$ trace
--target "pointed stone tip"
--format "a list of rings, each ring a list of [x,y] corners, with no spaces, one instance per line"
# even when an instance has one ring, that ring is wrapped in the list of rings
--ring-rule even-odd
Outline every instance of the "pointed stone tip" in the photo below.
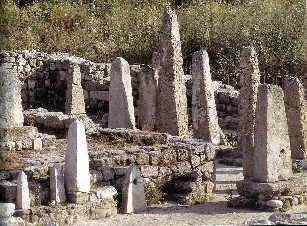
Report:
[[[116,64],[114,63],[119,64],[128,64],[128,63],[124,58],[120,57],[116,57],[114,61],[113,60],[112,64]]]

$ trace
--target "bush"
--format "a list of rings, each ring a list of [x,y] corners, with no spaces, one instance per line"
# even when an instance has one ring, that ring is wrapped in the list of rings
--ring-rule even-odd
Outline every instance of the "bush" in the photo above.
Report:
[[[0,37],[1,49],[11,50],[28,49],[37,49],[47,52],[52,52],[56,51],[67,52],[95,61],[111,62],[116,56],[121,56],[127,59],[129,63],[149,63],[153,52],[157,50],[159,43],[159,32],[161,24],[161,18],[168,0],[142,0],[138,1],[120,0],[64,0],[22,1],[28,3],[22,8],[15,4],[20,1],[2,0],[0,10]],[[209,54],[214,78],[237,86],[239,57],[242,46],[251,45],[255,47],[259,55],[261,72],[269,76],[276,75],[293,74],[302,77],[306,72],[306,34],[304,22],[305,8],[304,1],[293,0],[289,1],[280,0],[224,1],[230,4],[222,4],[212,0],[203,1],[197,0],[170,0],[177,12],[180,24],[185,72],[190,73],[191,56],[193,52],[202,48],[206,49]]]

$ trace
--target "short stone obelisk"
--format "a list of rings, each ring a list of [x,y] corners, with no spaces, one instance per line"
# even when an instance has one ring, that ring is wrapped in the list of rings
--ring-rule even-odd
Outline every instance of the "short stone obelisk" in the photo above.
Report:
[[[89,163],[89,159],[86,138],[85,129],[83,125],[79,120],[74,120],[71,124],[69,128],[68,135],[68,143],[65,156],[65,175],[64,173],[65,181],[65,186],[67,194],[73,194],[77,192],[83,192],[88,193],[90,190],[90,182]]]
[[[56,164],[51,168],[50,175],[50,195],[51,201],[55,201],[57,203],[64,203],[66,202],[66,198],[64,182],[64,170],[62,165],[60,164]]]
[[[147,206],[146,207],[146,202],[144,190],[143,182],[140,171],[137,167],[129,167],[128,171],[125,178],[124,185],[123,183],[122,197],[121,212],[123,213],[127,213],[138,212],[146,210]]]
[[[157,127],[158,131],[180,136],[186,135],[188,130],[187,113],[187,104],[186,91],[183,68],[183,60],[181,50],[181,46],[178,22],[176,14],[168,7],[164,14],[160,36],[159,65],[159,77],[157,97]]]
[[[29,188],[26,174],[22,171],[21,171],[18,176],[17,179],[17,209],[26,210],[30,209],[30,199]]]
[[[67,83],[66,97],[65,108],[65,113],[68,114],[75,114],[77,115],[86,113],[85,112],[85,106],[83,89],[81,85],[81,76],[80,67],[76,64],[72,64],[69,69],[68,71],[69,73],[69,77]]]
[[[222,143],[221,135],[222,133],[221,128],[219,127],[216,107],[214,95],[214,89],[211,76],[210,70],[208,53],[203,50],[192,53],[192,77],[193,81],[192,92],[192,109],[193,129],[193,133],[194,137],[203,139],[214,144],[218,144]]]
[[[284,94],[282,88],[274,85],[260,85],[258,91],[258,96],[256,112],[255,137],[254,166],[254,180],[261,182],[275,182],[281,180],[288,180],[292,175],[292,163],[290,145],[290,141],[284,102]]]
[[[241,53],[240,66],[240,87],[239,104],[238,113],[239,117],[238,136],[238,146],[242,153],[243,157],[243,172],[245,180],[253,177],[254,149],[254,135],[255,117],[257,98],[258,87],[260,84],[260,71],[259,71],[257,55],[253,47],[244,47]]]
[[[135,129],[135,121],[133,101],[131,79],[130,70],[128,62],[124,58],[117,57],[113,62],[111,66],[110,76],[109,99],[109,104],[108,127],[111,128],[124,128]]]
[[[292,158],[297,159],[307,159],[307,101],[305,98],[305,90],[303,86],[300,82],[298,78],[287,76],[284,80],[284,84],[285,104],[289,130],[290,142],[291,150],[292,154]]]

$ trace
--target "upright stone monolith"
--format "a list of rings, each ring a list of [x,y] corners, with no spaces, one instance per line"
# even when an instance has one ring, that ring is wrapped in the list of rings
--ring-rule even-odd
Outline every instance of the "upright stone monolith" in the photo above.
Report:
[[[260,84],[260,74],[257,57],[255,50],[251,47],[244,47],[241,53],[240,66],[240,86],[239,105],[238,112],[239,116],[238,135],[238,145],[243,155],[243,172],[245,180],[253,177],[254,149],[254,135],[255,117],[257,98],[258,87]]]
[[[66,198],[64,182],[64,172],[63,165],[59,164],[55,164],[51,169],[50,174],[50,197],[51,201],[55,201],[57,203],[64,203],[66,202]]]
[[[159,54],[160,58],[159,65],[160,68],[159,73],[159,77],[157,97],[157,128],[159,132],[163,132],[181,136],[187,134],[188,125],[187,120],[187,104],[186,91],[183,68],[183,62],[181,48],[179,29],[176,15],[169,7],[164,14],[160,37],[160,45]]]
[[[124,213],[130,213],[143,211],[147,209],[143,182],[139,169],[136,167],[130,167],[126,175],[123,186],[122,193],[122,197],[121,212]]]
[[[69,68],[69,75],[67,83],[66,97],[65,108],[65,113],[68,114],[73,114],[77,115],[86,113],[85,112],[85,105],[84,98],[83,89],[81,85],[81,75],[80,68],[78,65],[74,64]]]
[[[135,121],[133,101],[131,79],[130,70],[128,62],[125,59],[118,57],[113,62],[111,66],[110,77],[109,100],[109,105],[108,128],[124,128],[135,129]]]
[[[305,91],[303,86],[300,82],[298,78],[287,76],[284,80],[284,84],[285,104],[289,130],[290,142],[291,150],[292,154],[292,158],[297,159],[307,159],[307,101],[305,98]]]
[[[292,164],[289,135],[284,102],[284,94],[282,88],[274,85],[260,85],[258,91],[257,106],[256,110],[255,139],[254,164],[254,170],[253,172],[255,181],[264,182],[275,182],[281,180],[288,180],[292,175]]]
[[[141,65],[141,71],[139,79],[139,102],[138,111],[140,128],[143,130],[154,131],[156,123],[156,108],[157,102],[156,98],[158,82],[158,71],[149,66],[145,65]]]
[[[12,69],[8,69],[0,66],[0,129],[3,128],[7,129],[8,128],[18,127],[22,127],[24,121],[22,104],[21,93],[21,84],[16,70]]]
[[[75,120],[75,121],[71,123],[68,133],[68,143],[66,151],[65,160],[65,186],[67,194],[73,194],[77,192],[86,192],[86,193],[90,191],[90,182],[89,163],[89,159],[87,146],[86,139],[85,129],[83,125],[79,120]]]
[[[203,50],[193,53],[192,58],[192,77],[193,81],[192,92],[192,107],[193,129],[193,133],[194,137],[203,139],[210,142],[214,144],[219,144],[223,142],[221,129],[219,126],[214,94],[214,89],[211,76],[210,70],[208,53]]]
[[[30,199],[29,188],[26,174],[22,171],[21,171],[18,176],[17,181],[17,209],[26,210],[30,209]]]

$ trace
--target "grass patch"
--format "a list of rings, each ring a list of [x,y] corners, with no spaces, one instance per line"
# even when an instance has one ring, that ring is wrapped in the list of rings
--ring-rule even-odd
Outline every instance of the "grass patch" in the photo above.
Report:
[[[144,188],[146,200],[147,205],[160,204],[164,199],[165,193],[163,192],[163,188],[162,184],[146,183],[144,186]]]

